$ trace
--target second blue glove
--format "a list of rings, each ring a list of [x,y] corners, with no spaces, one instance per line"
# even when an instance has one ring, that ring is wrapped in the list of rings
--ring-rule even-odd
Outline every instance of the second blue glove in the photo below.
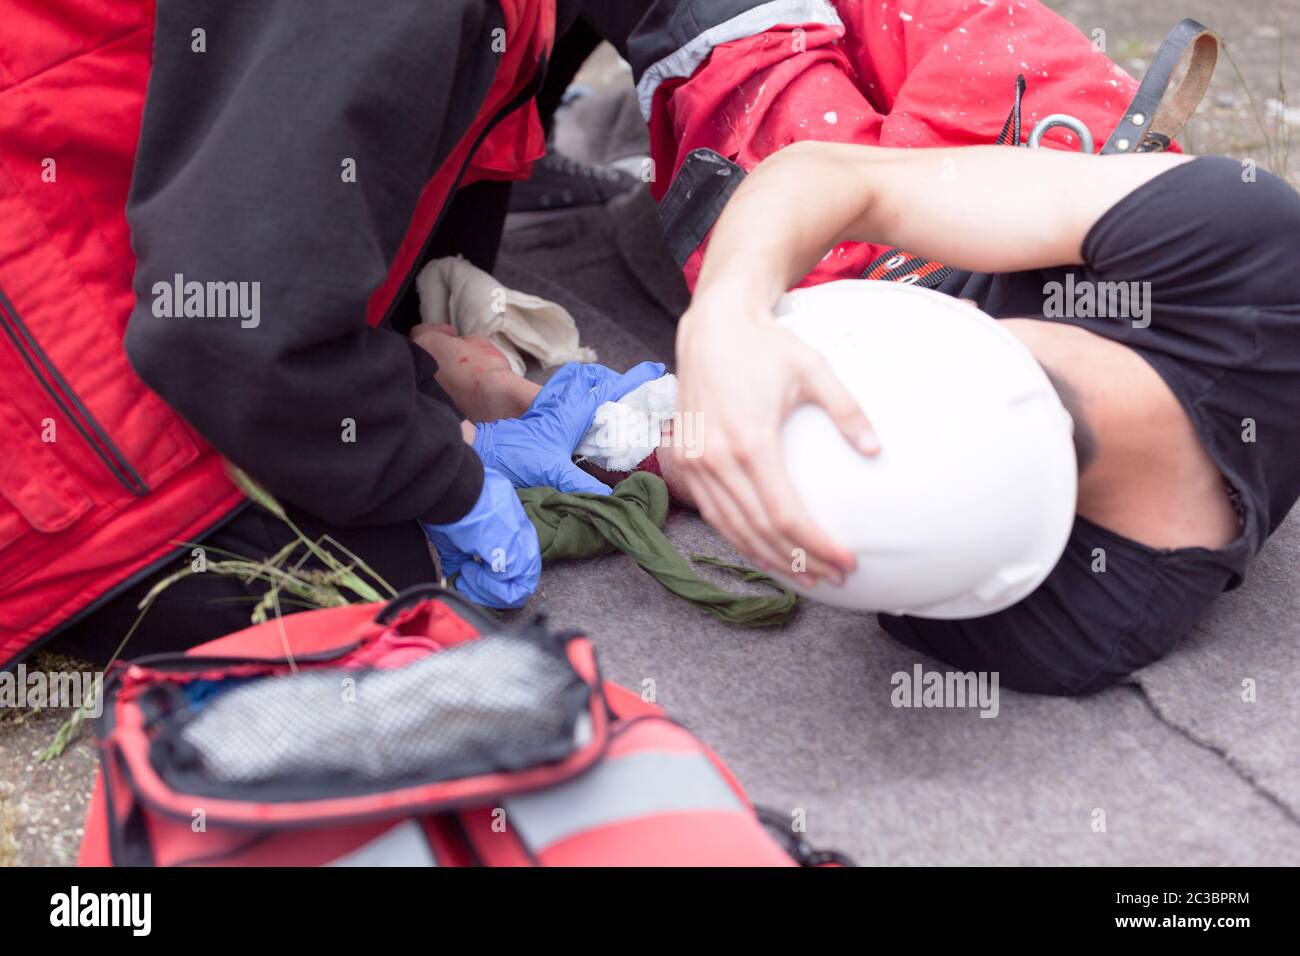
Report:
[[[542,563],[536,530],[527,516],[509,479],[498,471],[485,467],[483,488],[473,508],[459,521],[443,525],[421,524],[426,534],[437,550],[447,577],[459,574],[454,587],[475,603],[497,608],[521,607],[539,584]]]

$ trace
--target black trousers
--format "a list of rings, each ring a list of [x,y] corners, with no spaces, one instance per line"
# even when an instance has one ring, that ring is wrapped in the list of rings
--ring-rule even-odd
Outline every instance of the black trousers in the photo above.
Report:
[[[159,594],[121,654],[123,660],[160,652],[177,652],[249,626],[254,603],[267,590],[264,584],[243,585],[240,580],[208,571],[180,579]],[[335,527],[297,509],[286,508],[293,521],[313,541],[327,533],[369,564],[377,574],[398,590],[436,580],[436,570],[423,532],[416,521],[365,527]],[[51,649],[103,664],[114,654],[140,613],[137,607],[158,581],[191,565],[191,549],[185,549],[176,559],[126,589],[60,633],[49,645]],[[208,563],[221,560],[226,552],[260,561],[274,554],[295,538],[287,525],[256,506],[247,505],[200,541]],[[302,610],[294,605],[282,605],[283,614]]]

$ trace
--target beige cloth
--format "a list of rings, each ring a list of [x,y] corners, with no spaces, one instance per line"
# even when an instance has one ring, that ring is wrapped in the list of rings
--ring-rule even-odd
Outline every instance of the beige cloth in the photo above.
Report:
[[[598,358],[593,349],[581,347],[575,320],[562,306],[536,296],[506,288],[492,276],[459,257],[447,257],[431,261],[423,268],[416,279],[422,323],[453,325],[460,335],[486,335],[506,357],[515,372],[522,375],[526,369],[524,354],[530,355],[544,367],[557,366],[570,361],[593,362]]]

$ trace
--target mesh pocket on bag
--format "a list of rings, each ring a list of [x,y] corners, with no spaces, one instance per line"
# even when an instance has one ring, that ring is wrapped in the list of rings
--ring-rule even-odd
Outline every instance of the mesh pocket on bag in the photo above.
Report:
[[[434,782],[528,767],[565,758],[582,744],[589,688],[569,662],[559,641],[535,634],[491,636],[436,653],[396,670],[319,670],[246,682],[216,697],[156,742],[154,760],[170,783],[191,792],[221,790],[231,785],[276,791],[257,794],[267,799],[322,795],[310,785],[324,781],[330,793],[408,782]]]

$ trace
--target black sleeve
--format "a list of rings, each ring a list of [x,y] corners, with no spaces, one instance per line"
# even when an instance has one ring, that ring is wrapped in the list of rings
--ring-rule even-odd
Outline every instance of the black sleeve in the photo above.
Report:
[[[763,0],[578,0],[581,15],[601,36],[612,44],[632,67],[634,80],[638,82],[648,67],[680,50],[709,30],[731,19],[743,16],[763,4]]]
[[[1224,156],[1204,156],[1172,168],[1139,187],[1105,213],[1086,235],[1082,250],[1086,265],[1103,280],[1151,282],[1151,301],[1161,307],[1185,307],[1208,310],[1239,307],[1295,308],[1300,299],[1300,270],[1295,253],[1300,239],[1300,195],[1283,180],[1264,170]]]
[[[472,122],[496,69],[489,36],[502,20],[498,6],[486,0],[415,0],[377,5],[321,0],[307,6],[287,0],[158,0],[152,75],[127,211],[136,253],[136,304],[127,330],[126,351],[139,375],[220,451],[282,498],[336,524],[370,524],[417,518],[453,521],[472,507],[482,484],[482,463],[460,436],[458,413],[430,381],[434,366],[402,334],[366,325],[367,300],[383,280],[424,185]],[[180,276],[186,282],[241,284],[257,318],[167,317],[158,296]],[[355,183],[343,180],[346,160],[355,161]]]

